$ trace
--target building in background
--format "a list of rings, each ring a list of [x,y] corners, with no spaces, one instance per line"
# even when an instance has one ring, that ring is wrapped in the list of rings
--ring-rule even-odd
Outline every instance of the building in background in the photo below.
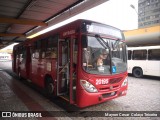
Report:
[[[160,23],[160,0],[139,0],[138,3],[138,27],[141,28],[148,27],[156,25],[159,25]]]

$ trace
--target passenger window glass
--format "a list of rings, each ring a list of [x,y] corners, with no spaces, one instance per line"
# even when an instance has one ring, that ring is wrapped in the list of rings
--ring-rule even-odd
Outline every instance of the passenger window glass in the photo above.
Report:
[[[131,60],[131,56],[132,52],[131,50],[128,50],[128,60]]]
[[[148,60],[160,60],[160,49],[151,49],[153,50],[148,50]]]
[[[19,50],[19,54],[20,62],[25,62],[26,56],[26,51],[25,47],[20,47]]]
[[[35,41],[37,42],[34,42],[32,53],[32,57],[36,59],[39,59],[40,58],[40,54],[41,42],[39,41]]]
[[[133,60],[146,60],[147,50],[134,50],[133,53]]]
[[[57,46],[58,42],[58,35],[54,36],[52,36],[48,38],[47,38],[46,42],[47,41],[46,45],[46,49],[45,56],[47,58],[57,58],[57,48],[58,44]]]
[[[46,39],[42,39],[41,42],[41,58],[44,59],[45,58],[45,54],[47,47],[46,48],[47,44],[47,43]]]

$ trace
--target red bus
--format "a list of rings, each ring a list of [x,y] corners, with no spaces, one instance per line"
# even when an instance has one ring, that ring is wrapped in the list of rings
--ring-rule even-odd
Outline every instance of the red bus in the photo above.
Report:
[[[126,95],[128,85],[127,76],[127,57],[126,46],[124,36],[122,31],[114,27],[99,23],[87,20],[77,20],[75,21],[56,29],[32,39],[19,44],[14,46],[13,53],[13,71],[20,77],[31,80],[35,84],[43,88],[47,92],[48,96],[58,96],[79,107],[84,107],[100,103],[122,96]]]

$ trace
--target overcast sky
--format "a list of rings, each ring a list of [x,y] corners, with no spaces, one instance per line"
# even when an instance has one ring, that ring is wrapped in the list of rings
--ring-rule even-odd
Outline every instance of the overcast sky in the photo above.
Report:
[[[103,23],[116,27],[122,30],[128,30],[137,29],[138,27],[138,16],[136,12],[137,10],[138,12],[138,0],[109,0],[109,1],[102,4],[87,11],[73,17],[65,22],[64,23],[72,21],[78,19],[87,19]],[[131,4],[135,6],[136,10],[136,11],[132,8],[130,6]],[[8,49],[12,48],[12,46],[10,47],[5,48],[3,49]]]

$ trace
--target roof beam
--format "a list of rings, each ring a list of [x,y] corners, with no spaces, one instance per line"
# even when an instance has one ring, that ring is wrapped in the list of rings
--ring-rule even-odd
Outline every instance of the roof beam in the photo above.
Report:
[[[28,25],[41,26],[47,26],[48,24],[41,21],[36,20],[24,19],[20,19],[8,18],[4,18],[0,17],[0,23],[5,23],[18,24]]]
[[[13,36],[20,37],[24,37],[26,36],[20,33],[0,33],[0,36]]]

